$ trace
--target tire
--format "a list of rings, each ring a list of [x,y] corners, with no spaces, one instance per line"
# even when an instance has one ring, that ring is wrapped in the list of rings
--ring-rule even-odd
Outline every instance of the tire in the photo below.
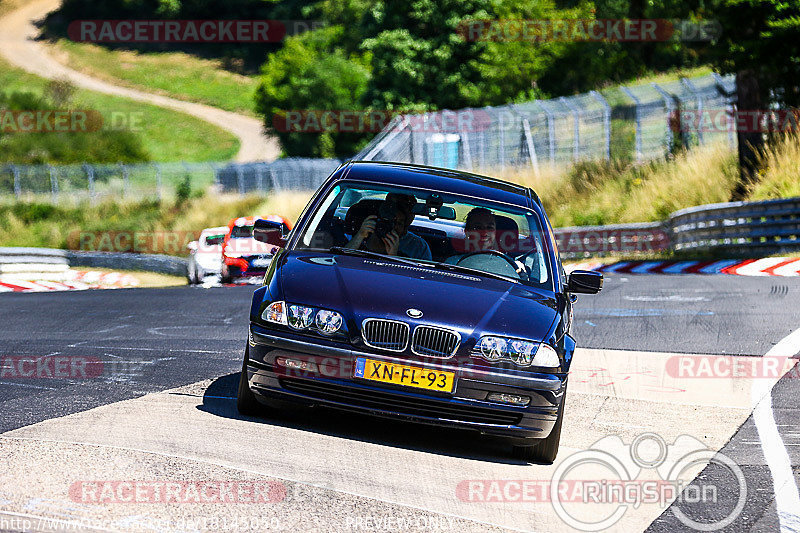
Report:
[[[237,398],[237,409],[240,414],[248,416],[258,415],[261,411],[260,405],[254,394],[250,388],[247,377],[247,363],[249,359],[249,345],[245,351],[243,364],[239,382]]]
[[[513,454],[515,458],[528,462],[551,464],[555,461],[558,453],[566,398],[566,391],[565,391],[557,416],[557,420],[549,436],[543,439],[539,439],[533,446],[513,446]]]

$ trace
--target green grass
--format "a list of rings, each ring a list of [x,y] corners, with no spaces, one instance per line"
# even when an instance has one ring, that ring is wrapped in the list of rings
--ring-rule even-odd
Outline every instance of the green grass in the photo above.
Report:
[[[226,110],[254,116],[254,94],[259,82],[257,76],[245,76],[225,70],[220,60],[203,59],[189,54],[178,52],[153,52],[143,53],[131,50],[112,49],[89,43],[78,43],[61,39],[55,46],[67,60],[68,66],[92,76],[126,86],[173,97],[182,100],[201,103]]]
[[[113,116],[120,117],[134,117],[138,122],[136,132],[141,138],[146,149],[153,161],[185,161],[189,162],[210,161],[221,161],[230,159],[239,151],[239,141],[234,135],[202,120],[185,114],[148,104],[86,90],[78,89],[75,94],[73,108],[87,107],[95,109],[103,115],[106,124],[111,124]],[[0,57],[0,88],[7,92],[14,91],[26,91],[42,94],[49,81],[10,65]]]
[[[244,197],[211,193],[190,198],[182,202],[178,199],[126,201],[110,198],[92,204],[88,200],[74,205],[37,202],[0,202],[0,247],[27,246],[55,248],[80,249],[81,232],[111,232],[112,235],[122,233],[129,236],[137,232],[152,240],[152,235],[156,233],[163,244],[165,234],[173,233],[181,244],[178,250],[166,250],[171,255],[184,255],[188,252],[182,247],[206,227],[225,226],[233,218],[244,216],[279,214],[295,220],[312,195],[312,191],[279,193],[266,198],[254,195]],[[99,234],[94,243],[102,242]]]
[[[613,107],[618,106],[633,105],[633,101],[620,90],[619,86],[648,85],[653,82],[660,84],[676,81],[683,77],[691,78],[705,76],[711,73],[712,69],[707,66],[688,69],[678,69],[664,73],[655,73],[639,78],[631,79],[626,82],[603,88],[598,91],[608,102]]]

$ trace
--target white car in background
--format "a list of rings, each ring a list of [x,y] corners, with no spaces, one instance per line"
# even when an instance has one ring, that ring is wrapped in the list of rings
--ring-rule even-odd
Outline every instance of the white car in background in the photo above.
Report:
[[[222,248],[225,237],[228,231],[228,227],[222,227],[208,228],[203,230],[200,235],[199,239],[188,244],[187,247],[190,251],[187,267],[187,277],[190,284],[197,284],[202,283],[204,278],[209,275],[219,275],[221,271],[222,257]]]

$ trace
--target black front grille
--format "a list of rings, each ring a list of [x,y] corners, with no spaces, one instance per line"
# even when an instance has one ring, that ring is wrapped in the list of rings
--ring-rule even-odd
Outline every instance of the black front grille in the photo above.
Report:
[[[497,425],[518,425],[521,419],[521,415],[489,408],[457,405],[431,399],[413,398],[386,392],[349,387],[318,381],[291,379],[281,379],[279,384],[286,389],[315,399],[332,401],[350,405],[387,411],[413,416]]]
[[[398,352],[404,351],[407,347],[409,335],[409,325],[402,322],[390,320],[378,319],[366,319],[362,325],[362,337],[364,341],[368,346],[379,349]]]
[[[442,328],[427,326],[418,326],[414,331],[412,346],[412,350],[415,354],[426,357],[447,358],[453,356],[460,343],[460,337],[456,332]]]

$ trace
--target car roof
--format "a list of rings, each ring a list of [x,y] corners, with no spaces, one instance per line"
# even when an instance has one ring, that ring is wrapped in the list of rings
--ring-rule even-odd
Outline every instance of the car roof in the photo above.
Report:
[[[222,226],[220,227],[207,228],[201,231],[201,233],[205,235],[206,234],[223,234],[228,230],[228,226]]]
[[[456,170],[393,162],[350,161],[334,174],[337,178],[387,185],[397,185],[430,189],[528,207],[529,189],[518,185],[497,179]]]

